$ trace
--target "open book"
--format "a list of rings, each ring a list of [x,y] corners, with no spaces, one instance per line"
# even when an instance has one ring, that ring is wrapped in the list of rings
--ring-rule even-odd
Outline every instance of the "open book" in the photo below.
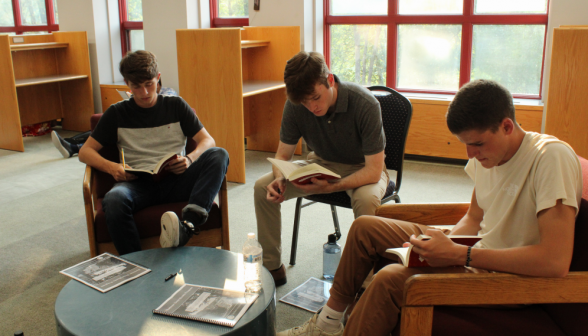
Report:
[[[328,180],[331,179],[340,179],[341,176],[315,163],[310,164],[302,167],[289,161],[280,160],[271,158],[267,158],[284,176],[289,181],[293,183],[303,185],[312,183],[311,178],[324,179]]]
[[[259,296],[258,294],[248,293],[237,291],[189,284],[185,284],[157,308],[153,310],[153,313],[182,318],[221,325],[229,327],[234,327],[235,325]]]
[[[405,267],[429,267],[430,265],[415,252],[412,251],[413,245],[409,246],[411,247],[393,248],[387,249],[386,252],[397,255],[402,263]],[[448,235],[447,237],[457,244],[472,246],[482,239],[482,236],[460,235]],[[431,236],[421,234],[416,238],[422,240],[427,240],[431,239]]]
[[[175,153],[169,153],[160,160],[155,166],[152,170],[141,169],[125,168],[125,171],[136,175],[147,174],[152,175],[154,180],[157,181],[161,180],[167,173],[165,167],[173,160],[174,160],[180,156]],[[121,159],[124,167],[126,167],[125,163],[124,154],[124,150],[121,149]]]

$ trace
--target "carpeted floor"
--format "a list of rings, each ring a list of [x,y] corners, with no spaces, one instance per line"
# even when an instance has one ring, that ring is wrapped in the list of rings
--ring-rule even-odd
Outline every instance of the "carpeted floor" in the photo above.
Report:
[[[55,335],[54,304],[59,291],[70,279],[57,273],[62,269],[89,258],[87,235],[82,194],[82,179],[85,166],[75,158],[64,159],[53,146],[49,135],[33,138],[25,138],[25,153],[0,150],[0,335],[12,335],[15,330],[23,330],[26,335]],[[466,202],[470,200],[473,184],[463,171],[463,166],[412,161],[406,160],[400,195],[403,203],[442,202]],[[310,277],[320,278],[322,274],[322,245],[327,239],[327,234],[334,232],[329,206],[316,204],[302,210],[300,234],[296,266],[288,267],[288,284],[278,288],[277,295],[278,299]],[[229,207],[231,250],[239,253],[248,232],[257,232],[253,206],[253,185],[256,179],[270,170],[270,163],[264,158],[273,156],[272,153],[246,151],[247,184],[229,183]],[[311,313],[282,303],[277,303],[277,329],[281,330],[302,324],[311,317]],[[295,201],[291,200],[283,204],[283,260],[286,265],[289,260]],[[339,242],[343,245],[353,218],[352,210],[337,208],[343,236]],[[72,136],[76,132],[58,131],[63,136]]]

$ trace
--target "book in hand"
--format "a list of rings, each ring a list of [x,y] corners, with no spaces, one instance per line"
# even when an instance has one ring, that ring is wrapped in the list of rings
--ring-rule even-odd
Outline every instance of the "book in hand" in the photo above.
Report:
[[[340,179],[341,176],[315,163],[304,166],[300,166],[294,163],[287,161],[270,158],[266,158],[284,175],[284,177],[289,181],[295,184],[303,185],[312,183],[311,179],[313,178],[329,180],[332,179]]]
[[[230,327],[234,327],[239,320],[260,295],[246,292],[187,284],[184,284],[157,308],[153,310],[153,313],[220,325]]]
[[[165,168],[170,164],[170,162],[178,158],[180,156],[175,153],[170,153],[163,157],[155,166],[152,170],[140,169],[126,168],[124,156],[124,150],[121,149],[121,157],[124,168],[125,166],[125,171],[134,174],[138,176],[143,175],[151,175],[155,181],[160,181],[164,176],[168,174],[168,172]]]
[[[420,255],[413,251],[412,252],[413,245],[409,246],[411,247],[393,248],[387,249],[386,252],[398,256],[400,262],[406,267],[431,267]],[[468,246],[472,246],[482,239],[482,236],[462,235],[448,235],[447,237],[451,239],[454,243]],[[416,239],[423,240],[427,240],[431,239],[431,236],[421,234]]]
[[[107,292],[125,283],[133,280],[145,274],[151,272],[151,270],[130,262],[106,252],[102,254],[61,271],[60,273],[70,277],[99,291],[103,293]]]
[[[281,298],[279,301],[316,313],[317,313],[319,309],[325,305],[330,297],[330,288],[332,287],[332,283],[312,277]]]

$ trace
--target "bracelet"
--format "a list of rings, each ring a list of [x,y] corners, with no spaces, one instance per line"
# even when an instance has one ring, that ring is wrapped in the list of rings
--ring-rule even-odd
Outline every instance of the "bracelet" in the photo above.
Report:
[[[465,265],[467,267],[469,267],[472,260],[470,256],[471,256],[471,252],[472,248],[471,246],[469,247],[468,247],[466,260]]]
[[[190,166],[193,162],[192,159],[188,156],[186,154],[185,158],[188,160],[189,160]]]

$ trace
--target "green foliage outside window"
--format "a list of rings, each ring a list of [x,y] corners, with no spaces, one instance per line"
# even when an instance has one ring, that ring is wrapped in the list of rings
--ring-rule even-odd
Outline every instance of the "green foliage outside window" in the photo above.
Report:
[[[385,25],[332,25],[331,30],[330,55],[331,71],[338,76],[341,80],[354,82],[363,85],[386,85],[386,64],[387,42],[387,29]]]
[[[23,25],[46,25],[47,23],[46,9],[44,0],[20,0],[21,19]]]
[[[14,26],[14,19],[11,0],[0,0],[0,26]]]
[[[127,0],[127,17],[128,21],[143,21],[142,6],[142,0]]]
[[[218,0],[218,17],[223,18],[246,17],[248,17],[248,0]]]

